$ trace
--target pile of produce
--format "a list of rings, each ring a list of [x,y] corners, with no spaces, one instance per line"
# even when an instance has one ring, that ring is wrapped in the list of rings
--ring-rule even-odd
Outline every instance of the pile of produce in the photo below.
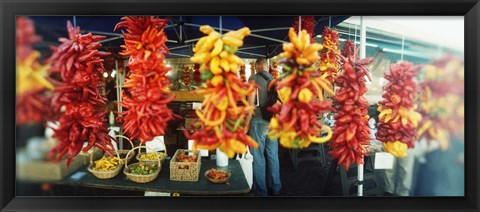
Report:
[[[416,107],[414,100],[416,96],[417,86],[413,79],[416,75],[421,66],[416,66],[408,62],[402,62],[390,65],[390,70],[383,75],[390,82],[382,88],[386,92],[381,96],[385,99],[380,101],[377,109],[380,113],[379,118],[378,130],[376,134],[376,138],[384,143],[384,150],[397,157],[403,158],[407,156],[407,148],[414,148],[414,143],[417,137],[417,127],[422,118],[421,114],[415,111]]]
[[[51,115],[50,103],[51,99],[51,95],[50,91],[55,87],[47,80],[49,65],[43,65],[38,62],[38,58],[40,57],[40,52],[33,50],[33,44],[41,41],[41,37],[36,35],[33,21],[25,17],[17,17],[16,22],[16,125],[23,125],[29,123],[41,123],[47,120]]]
[[[154,174],[158,169],[158,164],[147,164],[139,163],[141,164],[130,166],[129,169],[129,173],[139,175],[147,175]]]
[[[100,42],[105,36],[92,35],[91,33],[80,35],[80,27],[75,29],[69,21],[67,25],[69,38],[60,38],[61,45],[57,47],[52,47],[53,53],[49,59],[52,66],[49,70],[52,74],[59,74],[60,81],[55,81],[52,79],[56,85],[52,99],[52,103],[53,113],[58,114],[55,118],[59,123],[58,128],[54,129],[54,133],[52,137],[58,139],[59,143],[51,150],[49,157],[51,159],[56,156],[56,161],[61,160],[64,155],[68,152],[67,167],[72,159],[82,151],[87,151],[94,146],[99,147],[110,154],[113,149],[111,139],[116,140],[108,135],[107,122],[106,117],[107,111],[105,107],[107,100],[102,93],[102,75],[104,71],[103,58],[110,53],[97,50],[102,46]],[[87,146],[82,149],[84,142],[88,142]]]
[[[201,64],[200,70],[205,81],[201,89],[194,92],[206,95],[202,104],[203,110],[195,110],[200,121],[195,124],[197,129],[191,136],[188,131],[184,131],[187,138],[194,140],[193,149],[204,149],[213,150],[217,147],[231,158],[236,153],[242,154],[246,152],[246,145],[256,148],[258,145],[252,138],[246,135],[246,130],[244,124],[246,117],[255,108],[246,101],[246,97],[254,91],[255,85],[252,83],[245,83],[236,76],[240,65],[243,65],[243,61],[234,54],[239,47],[243,45],[243,38],[251,33],[248,28],[244,28],[221,35],[209,26],[201,26],[200,31],[207,35],[200,39],[193,49],[195,53],[191,60],[192,62]],[[242,105],[237,105],[237,101],[241,101]]]
[[[420,83],[419,110],[423,117],[419,125],[418,133],[417,134],[418,138],[425,138],[429,141],[434,141],[439,142],[440,146],[443,150],[447,149],[449,145],[450,136],[454,135],[459,136],[463,135],[464,131],[464,71],[463,62],[449,55],[448,55],[430,64],[424,66],[424,73],[422,77],[423,81]]]
[[[188,155],[184,153],[179,153],[181,154],[178,154],[176,158],[176,162],[197,162],[198,156],[196,155]]]
[[[193,79],[195,83],[200,83],[202,82],[200,70],[199,71],[200,65],[198,64],[194,64],[193,68],[194,70],[193,75]]]
[[[223,179],[228,178],[228,173],[225,171],[224,171],[217,169],[214,168],[210,169],[207,173],[207,177],[211,179],[219,180]]]
[[[333,83],[340,69],[340,47],[338,33],[336,30],[332,29],[327,26],[325,26],[322,36],[323,40],[322,44],[323,46],[322,52],[320,55],[320,71],[327,73],[327,80]]]
[[[304,29],[300,33],[299,37],[291,27],[289,31],[289,36],[291,43],[283,43],[283,50],[285,51],[280,54],[283,73],[278,79],[280,81],[276,87],[279,93],[279,97],[283,103],[277,103],[268,109],[275,115],[270,121],[269,127],[270,131],[267,135],[272,139],[279,139],[281,145],[288,148],[303,148],[308,147],[311,142],[320,143],[328,141],[332,135],[331,129],[325,125],[323,126],[317,119],[317,115],[332,109],[331,102],[323,101],[323,91],[333,94],[332,88],[332,84],[326,80],[326,74],[322,75],[316,69],[313,65],[319,58],[318,51],[322,49],[322,45],[317,43],[310,43],[310,36]],[[328,132],[327,136],[323,137],[319,137],[323,129]],[[314,101],[314,96],[318,96],[320,101]]]
[[[154,161],[159,160],[157,159],[163,160],[166,156],[167,155],[163,152],[152,152],[148,153],[143,153],[139,155],[139,159],[143,160]]]
[[[170,82],[166,74],[170,69],[165,64],[165,54],[169,53],[168,49],[166,45],[167,38],[163,29],[167,23],[167,20],[151,16],[126,16],[115,26],[115,30],[123,27],[127,31],[122,31],[125,41],[125,45],[121,45],[124,50],[120,54],[126,56],[130,56],[128,63],[130,70],[130,75],[126,78],[122,95],[122,100],[119,104],[125,108],[122,114],[124,123],[123,128],[125,134],[129,135],[131,140],[137,138],[143,143],[150,141],[155,137],[164,134],[169,121],[176,117],[166,105],[176,97],[170,94],[169,86]]]
[[[189,86],[190,84],[190,73],[189,68],[188,66],[184,68],[183,75],[183,81],[184,85]]]
[[[122,165],[122,161],[120,158],[116,157],[103,156],[102,158],[94,162],[93,170],[96,171],[110,171],[114,170],[120,165]]]
[[[333,104],[337,112],[334,116],[335,124],[331,141],[328,145],[333,149],[328,152],[334,159],[338,160],[338,164],[344,166],[347,171],[353,161],[356,165],[363,164],[363,158],[366,154],[366,150],[370,142],[370,130],[368,126],[368,112],[369,104],[367,100],[364,96],[367,90],[365,75],[371,81],[370,75],[368,71],[367,65],[373,61],[373,58],[367,58],[356,61],[344,58],[343,70],[335,79],[335,83],[339,88],[335,93]]]

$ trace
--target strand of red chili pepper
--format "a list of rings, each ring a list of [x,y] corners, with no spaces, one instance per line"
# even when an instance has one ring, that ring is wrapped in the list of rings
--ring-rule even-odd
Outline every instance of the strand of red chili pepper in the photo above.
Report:
[[[245,124],[245,120],[248,113],[254,110],[254,107],[246,101],[246,97],[254,91],[255,85],[249,82],[243,82],[237,75],[239,67],[243,62],[235,53],[238,48],[242,46],[244,37],[250,34],[249,28],[244,28],[221,35],[209,26],[201,26],[200,31],[207,35],[200,39],[195,46],[194,50],[195,54],[191,59],[192,62],[201,64],[200,70],[205,83],[201,86],[203,87],[195,93],[205,94],[205,98],[202,104],[204,110],[196,110],[196,114],[200,118],[199,122],[192,124],[196,131],[192,134],[185,130],[185,134],[188,139],[194,140],[193,149],[204,149],[213,150],[217,148],[226,153],[229,158],[233,157],[235,153],[242,154],[247,151],[247,146],[257,148],[258,144],[249,136],[246,135]]]
[[[320,76],[320,74],[313,65],[319,58],[318,51],[322,49],[322,45],[317,43],[310,43],[310,35],[303,29],[298,37],[293,28],[289,29],[289,38],[292,43],[284,43],[283,48],[284,52],[280,53],[283,74],[278,78],[279,82],[277,88],[280,98],[283,103],[277,103],[269,109],[274,115],[270,122],[268,136],[272,139],[278,139],[281,145],[288,148],[304,148],[309,146],[311,142],[320,143],[328,141],[332,134],[329,126],[323,126],[317,119],[317,114],[331,110],[331,102],[327,101],[323,101],[323,90],[327,91],[333,95],[333,86],[325,79],[326,75]],[[323,137],[319,137],[324,128],[327,132],[327,136]],[[319,97],[319,101],[314,100],[315,95]],[[272,83],[276,82],[276,78]]]
[[[407,154],[407,148],[413,148],[416,137],[418,123],[421,119],[421,115],[415,111],[416,105],[415,107],[414,101],[417,90],[417,85],[413,80],[421,66],[416,66],[408,62],[401,62],[390,65],[390,70],[384,74],[385,79],[386,79],[390,82],[382,88],[386,91],[382,96],[384,100],[379,101],[378,111],[380,112],[378,130],[376,134],[376,138],[384,143],[384,147],[385,151],[389,152],[398,157],[405,157]]]
[[[122,45],[123,51],[121,55],[130,56],[128,63],[130,69],[130,73],[126,79],[122,93],[122,102],[118,103],[126,109],[122,114],[124,123],[123,128],[125,134],[129,135],[132,140],[137,138],[143,143],[151,140],[155,137],[164,134],[169,121],[175,118],[179,118],[166,105],[176,97],[172,96],[168,88],[170,82],[166,74],[171,69],[165,65],[165,54],[170,53],[166,45],[167,38],[163,29],[166,25],[168,19],[162,19],[152,16],[124,16],[116,26],[114,30],[125,27],[126,31],[122,31],[125,41],[125,45]]]
[[[328,74],[327,79],[332,83],[334,82],[334,78],[338,73],[340,69],[340,56],[338,32],[335,30],[327,26],[325,26],[322,36],[323,40],[322,44],[324,48],[322,53],[320,55],[320,71],[324,72]]]
[[[193,70],[194,69],[193,75],[193,79],[196,83],[200,83],[202,82],[200,70],[199,71],[200,65],[198,64],[194,64]]]
[[[346,58],[353,60],[355,48],[355,45],[353,41],[351,40],[345,40],[343,44],[343,47],[341,51],[341,55]]]
[[[110,53],[99,51],[98,48],[102,46],[99,41],[105,38],[105,36],[92,35],[91,33],[80,35],[80,27],[74,29],[69,20],[67,26],[69,38],[59,38],[61,44],[57,47],[52,47],[53,53],[49,59],[49,61],[52,65],[49,71],[53,74],[59,74],[61,80],[55,83],[57,86],[54,91],[52,102],[53,111],[59,115],[55,118],[59,123],[58,128],[54,129],[53,138],[57,138],[59,142],[50,153],[49,158],[59,160],[68,152],[67,167],[72,159],[82,151],[87,151],[94,146],[101,148],[110,154],[113,148],[106,124],[106,113],[105,104],[107,100],[100,90],[103,89],[102,80],[102,75],[104,71],[103,58]],[[86,147],[82,148],[85,141],[89,142]]]
[[[338,164],[343,166],[348,170],[352,161],[358,165],[363,163],[363,158],[366,154],[365,151],[370,142],[370,130],[368,127],[368,110],[369,104],[364,96],[367,91],[365,75],[371,80],[366,66],[372,62],[374,58],[367,58],[354,62],[352,60],[344,58],[343,70],[335,79],[335,83],[339,88],[335,93],[333,103],[338,113],[334,115],[335,121],[335,125],[333,129],[333,135],[329,146],[333,149],[328,152],[334,159],[338,159]]]
[[[188,65],[186,68],[185,66],[184,73],[184,78],[183,80],[185,85],[188,86],[190,83],[190,73]]]
[[[315,36],[314,32],[315,22],[314,16],[301,16],[301,28],[302,30],[306,30],[309,35],[310,35],[312,44],[314,42],[315,42],[314,36]],[[298,28],[299,22],[298,17],[295,17],[293,26],[292,26],[297,34],[298,34]]]
[[[36,34],[33,21],[25,17],[21,16],[16,18],[16,69],[17,74],[16,95],[16,125],[23,125],[29,123],[40,123],[44,122],[51,116],[50,101],[51,96],[49,91],[53,89],[53,85],[45,79],[45,75],[49,65],[42,65],[37,61],[40,56],[39,52],[33,49],[33,44],[41,41],[43,39]]]

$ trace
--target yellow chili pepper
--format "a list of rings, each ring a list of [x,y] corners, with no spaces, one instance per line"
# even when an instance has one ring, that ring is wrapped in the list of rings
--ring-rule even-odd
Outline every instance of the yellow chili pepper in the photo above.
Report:
[[[299,93],[299,96],[298,94],[299,101],[303,102],[308,103],[312,100],[313,93],[307,88],[303,88]]]
[[[223,98],[220,102],[216,107],[218,110],[222,111],[226,111],[226,110],[228,106],[228,99],[224,97]]]
[[[407,156],[407,149],[408,149],[407,145],[399,141],[394,141],[396,142],[388,142],[384,143],[384,149],[385,151],[390,153],[395,156],[401,158],[403,158]]]
[[[214,76],[211,80],[211,82],[213,86],[218,86],[222,81],[223,83],[223,77],[221,75],[218,75]]]
[[[281,101],[283,102],[287,102],[288,101],[291,94],[291,87],[283,87],[277,92],[279,92],[279,96]]]

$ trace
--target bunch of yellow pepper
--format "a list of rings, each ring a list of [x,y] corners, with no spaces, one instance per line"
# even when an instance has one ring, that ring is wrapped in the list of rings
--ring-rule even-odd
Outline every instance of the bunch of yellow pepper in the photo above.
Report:
[[[195,54],[191,59],[192,62],[201,64],[200,69],[202,78],[205,82],[202,89],[194,92],[204,94],[205,98],[202,104],[203,110],[195,110],[201,122],[193,124],[197,127],[197,131],[191,135],[185,130],[186,137],[194,140],[193,149],[195,150],[198,148],[211,150],[218,148],[232,158],[235,153],[242,154],[246,152],[246,145],[256,148],[258,145],[251,137],[247,136],[244,124],[247,114],[253,111],[254,107],[247,102],[246,97],[254,91],[255,87],[254,83],[246,83],[236,76],[240,66],[243,65],[243,60],[234,54],[243,44],[243,38],[251,33],[248,28],[243,28],[236,31],[230,31],[222,36],[210,26],[201,26],[200,31],[207,35],[199,40],[193,50]],[[237,105],[237,101],[241,101],[241,105]]]

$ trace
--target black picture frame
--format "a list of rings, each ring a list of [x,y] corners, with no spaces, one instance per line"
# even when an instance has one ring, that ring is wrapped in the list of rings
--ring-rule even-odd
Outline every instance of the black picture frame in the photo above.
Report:
[[[191,0],[165,0],[161,1],[147,0],[138,1],[110,0],[99,0],[95,1],[83,0],[62,1],[58,0],[0,0],[0,22],[1,26],[0,49],[0,78],[1,82],[0,109],[0,191],[0,211],[151,211],[155,210],[164,211],[269,211],[278,210],[295,211],[299,210],[306,211],[334,210],[339,211],[367,210],[424,211],[430,210],[441,211],[479,211],[479,187],[478,183],[479,171],[479,115],[478,111],[479,91],[478,93],[480,50],[480,5],[478,0],[466,0],[462,1],[450,0],[391,0],[387,1],[377,0],[342,0],[338,1],[328,0],[323,1],[303,0],[298,1],[288,0],[269,1],[237,0],[230,1],[214,0],[199,1]],[[403,15],[456,15],[465,17],[465,112],[465,128],[465,197],[414,197],[410,198],[390,197],[270,197],[263,198],[255,197],[183,197],[179,198],[121,197],[15,197],[15,190],[15,96],[15,16],[20,15],[156,15],[164,15]]]

